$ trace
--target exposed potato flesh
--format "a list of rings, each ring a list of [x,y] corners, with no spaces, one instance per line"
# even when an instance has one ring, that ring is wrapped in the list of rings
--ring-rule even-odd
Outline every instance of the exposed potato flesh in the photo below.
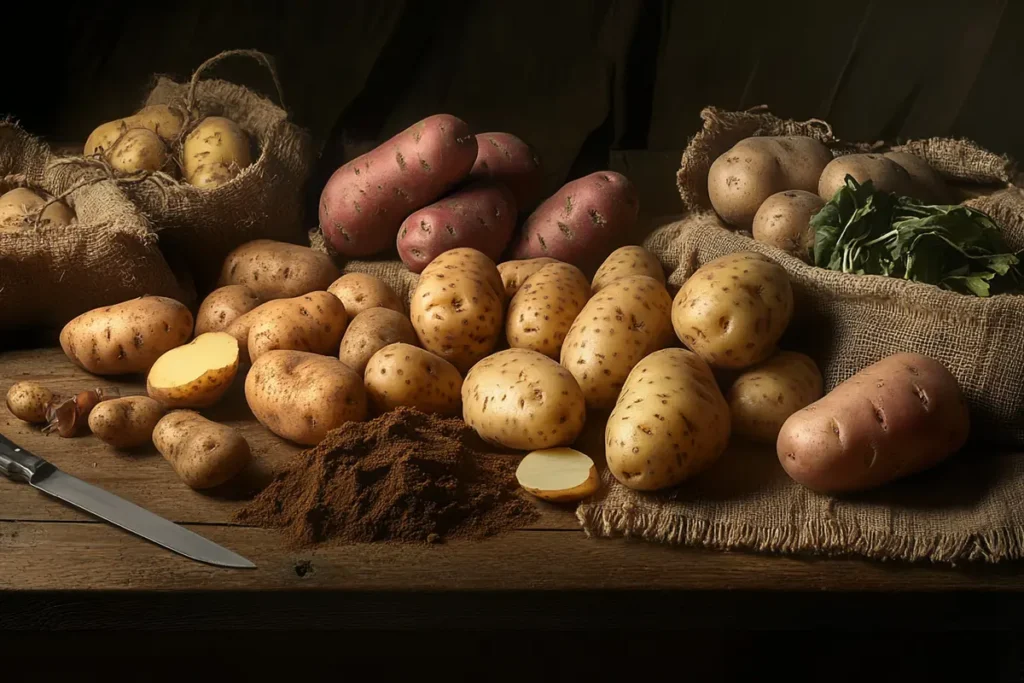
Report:
[[[593,495],[600,486],[600,478],[593,460],[585,454],[572,448],[561,447],[534,451],[526,455],[517,468],[516,475],[518,483],[529,493],[541,499],[553,502],[575,502]]]
[[[211,406],[223,396],[235,378],[239,363],[239,345],[232,335],[220,331],[201,335],[188,344],[172,349],[160,357],[150,370],[147,380],[147,394],[169,408],[198,408]]]

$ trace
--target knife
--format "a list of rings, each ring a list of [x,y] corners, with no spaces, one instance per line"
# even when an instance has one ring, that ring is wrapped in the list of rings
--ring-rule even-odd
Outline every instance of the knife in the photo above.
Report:
[[[213,565],[236,568],[256,568],[252,562],[180,526],[154,514],[132,503],[65,473],[47,461],[26,451],[0,434],[0,473],[12,480],[25,482],[37,489],[154,543],[191,559]]]

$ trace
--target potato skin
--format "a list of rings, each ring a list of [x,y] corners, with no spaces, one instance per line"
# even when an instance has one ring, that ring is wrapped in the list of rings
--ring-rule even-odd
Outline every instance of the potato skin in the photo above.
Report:
[[[498,264],[497,268],[503,284],[507,299],[511,300],[527,279],[546,265],[561,262],[556,259],[545,257],[531,259],[506,261]]]
[[[195,335],[226,330],[234,320],[264,303],[254,292],[244,285],[228,285],[219,288],[210,293],[203,301],[196,316]]]
[[[838,157],[828,164],[822,172],[818,185],[817,191],[820,197],[827,202],[832,199],[835,194],[845,183],[845,178],[849,173],[859,184],[871,180],[875,189],[881,191],[895,193],[900,196],[915,196],[914,184],[908,172],[895,161],[880,154],[852,154]]]
[[[590,286],[586,278],[577,267],[564,263],[554,263],[544,267],[530,277],[513,298],[509,305],[506,323],[506,336],[510,347],[531,349],[557,360],[566,334],[590,297]]]
[[[516,204],[511,192],[502,185],[484,181],[472,184],[412,214],[401,224],[397,239],[397,248],[401,259],[412,272],[420,273],[438,255],[453,248],[466,247],[477,249],[496,262],[499,258],[510,240],[516,224]]]
[[[539,200],[543,189],[543,176],[541,162],[535,151],[523,140],[509,133],[491,132],[476,135],[478,149],[476,159],[470,173],[470,179],[489,180],[499,182],[510,190],[514,198],[516,206],[520,212],[533,208]]]
[[[276,435],[301,445],[314,445],[320,442],[328,432],[350,421],[364,421],[367,416],[367,398],[362,377],[336,359],[311,353],[287,350],[274,350],[266,353],[254,362],[246,378],[245,393],[248,405],[259,422]]]
[[[656,256],[641,246],[629,245],[618,248],[612,252],[600,266],[594,276],[591,288],[595,294],[612,282],[623,277],[634,275],[645,275],[653,278],[664,285],[666,281],[664,269]]]
[[[702,266],[685,282],[673,301],[672,322],[676,336],[714,369],[742,369],[758,363],[772,355],[793,314],[793,295],[788,275],[784,269],[766,256],[753,252],[738,252],[712,260]]]
[[[463,419],[487,442],[514,449],[533,450],[568,445],[574,442],[582,430],[586,419],[586,407],[582,390],[567,370],[546,356],[527,349],[507,349],[483,359],[468,372],[462,387]]]
[[[66,324],[60,335],[60,343],[67,357],[80,367],[96,375],[110,375],[146,372],[163,353],[184,343],[192,336],[193,316],[186,306],[175,300],[164,297],[147,296],[83,313]]]
[[[783,424],[794,413],[822,397],[823,387],[823,378],[814,361],[804,354],[788,351],[781,351],[769,359],[745,371],[736,378],[729,389],[727,395],[734,433],[749,440],[760,443],[775,444]]]
[[[903,152],[887,152],[883,156],[904,168],[910,177],[913,187],[914,197],[930,204],[946,204],[949,199],[949,189],[942,177],[930,165],[926,160],[914,154]]]
[[[787,190],[773,195],[766,199],[758,210],[753,219],[752,232],[754,239],[774,246],[806,262],[810,263],[815,237],[814,231],[810,226],[810,219],[824,206],[825,201],[815,193],[798,190]]]
[[[251,241],[236,248],[226,257],[218,285],[244,285],[263,301],[296,297],[314,291],[324,291],[342,275],[329,256],[315,251],[311,248],[272,240],[260,239]]]
[[[422,347],[450,362],[462,373],[493,350],[503,329],[504,311],[504,289],[496,267],[491,259],[475,249],[458,248],[442,254],[428,265],[421,275],[410,304],[410,317]]]
[[[339,354],[339,360],[358,373],[362,375],[371,357],[386,346],[398,343],[416,346],[419,342],[416,333],[409,318],[403,314],[387,308],[371,308],[360,313],[352,319],[341,342]]]
[[[635,230],[639,212],[639,200],[633,184],[623,175],[609,171],[600,171],[568,183],[552,196],[540,204],[525,222],[520,236],[511,249],[512,259],[550,257],[575,265],[585,272],[591,272],[607,254],[607,249]]]
[[[251,451],[249,445],[242,435],[230,427],[213,422],[190,410],[180,410],[169,413],[157,422],[152,434],[153,442],[156,448],[171,465],[181,480],[190,487],[198,490],[212,488],[225,483],[239,474],[251,460]]]
[[[343,304],[350,319],[366,310],[379,307],[390,309],[405,314],[405,306],[394,290],[378,277],[364,273],[350,273],[340,277],[328,287],[327,291],[338,298]]]
[[[169,150],[165,142],[156,133],[144,128],[130,129],[122,135],[112,147],[108,155],[110,166],[116,171],[129,174],[139,172],[173,171]]]
[[[167,408],[204,408],[216,404],[233,384],[239,365],[239,352],[232,339],[226,333],[220,332],[198,337],[187,344],[171,350],[155,362],[147,377],[147,395]],[[202,375],[188,382],[174,385],[161,384],[162,374],[169,368],[180,367],[184,354],[194,359],[197,355],[202,358],[205,371]],[[231,354],[220,367],[208,367],[213,354],[208,350],[213,342],[220,345]]]
[[[348,316],[341,301],[327,292],[311,292],[300,297],[270,301],[239,318],[227,331],[233,335],[239,327],[249,326],[246,344],[249,360],[254,361],[268,351],[281,349],[305,351],[332,356],[338,355],[340,344],[348,323]]]
[[[53,392],[47,388],[35,382],[27,381],[21,381],[11,385],[6,395],[6,405],[11,414],[23,421],[36,424],[47,422],[47,410],[50,404],[55,398]]]
[[[95,406],[89,414],[88,425],[91,432],[107,444],[119,449],[127,449],[139,447],[149,444],[152,440],[155,427],[164,415],[164,408],[155,400],[147,396],[131,396],[104,401]]]
[[[461,393],[463,380],[457,369],[450,363],[430,352],[410,344],[396,343],[382,348],[369,359],[364,372],[364,382],[371,405],[379,414],[404,406],[412,407],[423,412],[452,416],[462,414]]]
[[[395,241],[401,223],[409,214],[436,200],[467,176],[477,156],[477,141],[464,121],[446,113],[425,118],[369,152],[343,165],[333,173],[322,192],[319,207],[319,224],[325,238],[338,253],[350,257],[369,256],[388,249]]]
[[[129,130],[139,128],[150,130],[155,133],[167,143],[173,142],[181,132],[182,117],[179,111],[167,105],[151,105],[140,110],[137,114],[105,123],[100,125],[89,135],[84,146],[84,156],[91,156],[98,153],[107,154],[116,142]]]

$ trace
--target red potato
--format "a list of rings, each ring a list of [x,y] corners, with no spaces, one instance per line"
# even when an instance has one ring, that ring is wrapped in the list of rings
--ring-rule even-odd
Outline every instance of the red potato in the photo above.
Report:
[[[532,148],[525,142],[511,133],[493,132],[477,134],[478,151],[476,159],[470,174],[471,179],[488,179],[500,182],[510,189],[520,212],[534,207],[540,198],[543,187],[543,177],[540,159]]]
[[[600,171],[570,182],[541,204],[528,218],[518,241],[513,247],[510,258],[519,259],[550,257],[576,266],[585,272],[591,272],[621,241],[622,237],[635,229],[639,211],[639,202],[635,188],[626,177],[612,171]]]
[[[823,398],[790,416],[783,425],[777,440],[777,453],[784,470],[798,483],[821,493],[841,493],[869,489],[934,466],[960,449],[968,438],[970,422],[965,398],[955,378],[940,362],[920,354],[900,353],[878,361],[839,385]]]
[[[365,257],[387,250],[394,242],[402,221],[413,212],[437,200],[468,175],[477,156],[477,141],[464,121],[448,114],[438,114],[420,121],[376,148],[338,168],[328,181],[322,193],[319,208],[319,223],[324,236],[337,252],[348,257]]]
[[[438,255],[453,248],[467,247],[479,250],[497,262],[511,238],[516,222],[516,203],[510,191],[501,184],[483,181],[471,185],[410,215],[402,224],[397,237],[397,247],[401,259],[412,272],[419,273]]]

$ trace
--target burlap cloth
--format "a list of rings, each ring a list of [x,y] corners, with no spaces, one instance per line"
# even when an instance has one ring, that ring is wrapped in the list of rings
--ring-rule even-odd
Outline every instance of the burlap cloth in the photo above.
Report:
[[[35,188],[62,199],[73,209],[78,219],[69,226],[42,226],[16,232],[0,232],[0,329],[29,328],[58,328],[85,311],[145,295],[159,295],[189,301],[157,246],[157,237],[147,220],[112,181],[96,169],[55,163],[48,146],[9,121],[0,121],[0,194],[16,187]]]

